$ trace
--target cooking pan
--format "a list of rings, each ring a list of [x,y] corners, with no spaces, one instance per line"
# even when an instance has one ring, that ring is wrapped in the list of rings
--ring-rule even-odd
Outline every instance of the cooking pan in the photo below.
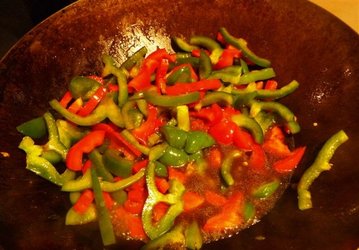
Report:
[[[357,163],[359,148],[359,41],[359,36],[338,19],[311,3],[303,0],[211,0],[205,1],[195,0],[163,1],[145,0],[129,1],[107,0],[80,0],[55,14],[40,24],[21,39],[2,60],[0,66],[0,151],[10,155],[2,154],[0,161],[0,249],[103,249],[99,232],[96,225],[89,225],[76,227],[64,225],[64,217],[70,206],[68,195],[59,191],[57,187],[38,177],[25,169],[25,154],[17,148],[21,138],[15,127],[25,121],[43,114],[48,108],[48,100],[60,97],[65,91],[69,80],[73,75],[99,73],[102,66],[100,58],[103,53],[109,53],[119,62],[141,46],[146,45],[151,51],[158,47],[170,47],[170,36],[179,35],[186,37],[196,34],[215,36],[219,27],[224,26],[233,34],[247,39],[252,49],[258,54],[271,59],[278,81],[284,85],[294,78],[300,82],[300,88],[289,98],[282,99],[297,115],[303,131],[294,137],[297,145],[307,145],[306,155],[292,177],[291,184],[274,208],[257,224],[228,239],[204,245],[203,249],[357,249],[359,245],[359,168]],[[295,186],[304,170],[313,162],[316,154],[327,138],[340,129],[344,129],[350,137],[349,141],[340,147],[332,160],[333,169],[322,174],[311,187],[314,208],[304,211],[298,210]],[[120,242],[112,249],[136,249],[142,245],[138,242]]]

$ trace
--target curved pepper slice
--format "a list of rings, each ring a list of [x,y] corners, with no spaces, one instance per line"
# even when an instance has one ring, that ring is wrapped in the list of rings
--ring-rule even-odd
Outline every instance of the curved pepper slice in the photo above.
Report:
[[[280,173],[284,173],[289,172],[296,168],[303,156],[305,151],[306,147],[301,147],[294,150],[294,151],[290,153],[290,155],[283,159],[276,161],[273,165],[273,169]]]
[[[160,106],[163,107],[175,107],[180,105],[184,105],[196,102],[200,98],[200,94],[198,91],[189,93],[187,94],[183,94],[174,96],[162,95],[158,94],[156,90],[150,89],[149,90],[144,92],[144,96],[145,100],[154,105]],[[167,87],[167,91],[168,93],[168,89]]]
[[[179,83],[175,84],[172,86],[167,87],[166,91],[168,95],[177,95],[184,94],[197,91],[210,90],[215,90],[221,87],[222,85],[221,81],[217,79],[213,79],[209,80],[205,79],[196,82],[190,83]]]
[[[234,184],[234,180],[231,173],[230,173],[234,160],[242,156],[243,154],[243,152],[239,150],[233,150],[227,154],[222,163],[221,168],[221,174],[224,180],[228,186],[230,186]]]
[[[184,148],[187,153],[192,154],[193,154],[203,149],[211,146],[216,143],[212,136],[205,132],[201,131],[191,131],[189,132],[188,133],[187,140]]]
[[[184,186],[180,182],[175,179],[170,181],[170,185],[169,194],[165,195],[159,192],[156,186],[155,181],[155,166],[156,166],[154,162],[149,162],[149,163],[146,169],[146,183],[148,191],[148,197],[146,200],[142,213],[142,217],[143,227],[146,233],[151,240],[155,239],[164,234],[171,229],[177,216],[183,212],[183,202],[181,198],[185,190]],[[152,213],[155,205],[160,202],[164,202],[170,205],[165,215],[154,225],[152,221]]]
[[[71,148],[70,149],[67,155],[66,160],[66,164],[68,168],[75,171],[80,171],[82,168],[83,153],[89,153],[94,149],[99,146],[103,144],[105,136],[105,131],[97,130],[98,131],[93,131],[86,135]]]

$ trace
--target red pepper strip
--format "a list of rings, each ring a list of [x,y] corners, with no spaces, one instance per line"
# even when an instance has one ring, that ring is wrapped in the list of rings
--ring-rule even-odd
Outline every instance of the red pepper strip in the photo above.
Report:
[[[206,123],[201,119],[195,119],[191,117],[190,120],[191,125],[190,123],[191,130],[196,130],[203,131],[207,132],[209,129],[209,125]]]
[[[68,111],[72,112],[70,113],[74,113],[76,114],[82,107],[83,102],[81,98],[77,98],[68,108]]]
[[[137,149],[130,143],[118,132],[112,127],[109,125],[104,123],[101,123],[94,125],[92,129],[96,131],[97,130],[106,132],[107,136],[119,142],[123,145],[127,147],[132,153],[138,157],[142,154],[138,149]]]
[[[147,240],[148,238],[143,228],[141,218],[136,215],[130,213],[125,210],[122,206],[118,206],[115,210],[115,217],[117,218],[121,218],[121,227],[117,227],[117,231],[118,229],[120,234],[121,232],[123,235],[128,234],[131,238],[141,240]]]
[[[158,114],[158,111],[156,107],[151,105],[148,105],[148,114],[147,119],[143,124],[142,122],[141,126],[132,130],[132,134],[137,138],[135,139],[139,140],[143,145],[147,145],[147,141],[149,136],[158,131],[159,128],[163,123],[162,119],[157,118]]]
[[[231,45],[227,45],[226,49],[230,51],[232,54],[234,58],[241,58],[242,54],[242,52],[238,49],[235,47]]]
[[[231,120],[231,117],[236,114],[240,114],[240,111],[235,109],[233,106],[225,106],[227,107],[223,108],[223,117],[229,120]]]
[[[202,229],[206,232],[221,232],[226,229],[234,228],[241,224],[242,216],[240,216],[238,211],[242,211],[244,203],[244,197],[242,193],[235,193],[227,200],[226,204],[222,208],[221,212],[208,219]]]
[[[216,38],[217,41],[223,45],[226,45],[227,44],[224,38],[223,39],[223,35],[219,32],[218,31]]]
[[[82,169],[82,173],[85,174],[88,169],[92,166],[92,164],[91,160],[87,160],[84,164]]]
[[[169,207],[170,206],[166,203],[164,202],[160,202],[156,204],[153,209],[153,218],[152,218],[154,222],[157,222],[166,214]]]
[[[168,75],[170,75],[180,69],[185,68],[183,67],[188,67],[190,71],[191,75],[191,77],[194,81],[198,81],[199,79],[199,78],[194,69],[192,65],[188,63],[184,64],[182,64],[175,67],[170,71]]]
[[[185,212],[190,211],[200,206],[204,203],[205,199],[199,194],[195,192],[191,191],[187,191],[183,194],[182,198],[184,203],[184,207],[183,207]]]
[[[170,186],[169,182],[164,178],[161,178],[156,176],[155,179],[155,183],[157,188],[161,193],[165,194],[168,190]]]
[[[106,192],[102,192],[102,193],[106,207],[109,209],[111,209],[114,204],[114,201],[110,194],[111,193]]]
[[[191,51],[191,55],[194,57],[198,57],[199,59],[200,55],[201,49],[196,49]],[[201,50],[204,51],[209,57],[210,53],[208,50]]]
[[[128,83],[128,90],[131,94],[131,92],[140,91],[145,89],[151,86],[150,80],[151,76],[150,72],[148,71],[143,70],[134,78]]]
[[[283,158],[289,156],[291,153],[288,147],[284,142],[285,138],[285,137],[281,129],[277,126],[276,126],[272,128],[267,132],[265,140],[263,144],[263,149],[268,153],[276,157]]]
[[[107,85],[109,92],[117,92],[119,89],[118,84],[108,84],[108,87]]]
[[[253,147],[255,144],[255,142],[251,134],[244,130],[238,127],[234,132],[233,137],[233,142],[235,146],[243,150],[250,151],[251,151]]]
[[[158,62],[162,60],[163,59],[167,59],[171,62],[175,62],[176,58],[175,54],[170,54],[164,49],[157,49],[157,50],[148,55],[144,61],[144,64],[146,64],[146,61],[153,60],[158,61]]]
[[[70,91],[67,91],[61,99],[60,101],[61,107],[62,105],[65,109],[66,108],[72,99],[73,98]]]
[[[257,172],[263,172],[265,169],[266,157],[263,148],[258,144],[254,144],[252,147],[252,152],[249,161],[249,166]]]
[[[211,127],[210,128],[208,132],[218,143],[225,145],[229,145],[233,143],[233,136],[235,131],[238,127],[235,123],[226,119],[222,119],[222,121],[218,123]]]
[[[139,161],[135,163],[132,167],[132,171],[134,174],[138,172],[143,168],[147,167],[148,163],[148,159],[140,161]]]
[[[208,153],[207,158],[208,159],[207,162],[208,162],[210,167],[216,169],[220,169],[222,161],[222,154],[218,147],[211,147]]]
[[[94,75],[91,75],[87,76],[87,77],[94,80],[98,82],[102,85],[104,85],[104,79],[100,76]]]
[[[257,82],[256,83],[256,89],[259,90],[263,89],[264,85],[263,81],[259,81]]]
[[[229,50],[228,49],[224,49],[218,61],[214,66],[214,68],[215,70],[222,69],[226,67],[231,66],[233,65],[234,59],[233,53]]]
[[[268,90],[276,90],[278,86],[278,85],[277,81],[273,80],[268,80],[265,85],[265,89]]]
[[[97,106],[101,101],[103,99],[107,92],[107,89],[104,87],[100,86],[96,91],[94,94],[87,102],[78,112],[77,114],[81,116],[86,116],[90,114]]]
[[[209,125],[212,125],[217,123],[222,120],[223,114],[223,112],[219,105],[215,103],[216,104],[212,104],[211,107],[209,107],[203,108],[195,112],[196,111],[190,112],[190,116],[204,119],[209,122]]]
[[[226,204],[227,200],[226,197],[223,196],[215,192],[211,191],[206,191],[205,194],[205,200],[210,204],[214,206],[220,207]]]
[[[306,148],[307,147],[302,147],[295,149],[291,154],[291,155],[283,159],[276,161],[273,165],[273,167],[277,172],[282,173],[286,173],[291,171],[296,168],[303,156],[305,152]]]
[[[82,214],[87,211],[87,210],[92,203],[94,199],[94,194],[92,190],[88,189],[85,189],[81,194],[79,198],[73,206],[74,210],[79,213]]]
[[[221,87],[222,85],[220,80],[216,79],[212,79],[208,80],[209,79],[206,79],[191,83],[176,83],[175,85],[167,87],[167,91],[166,89],[168,95],[176,95],[185,94],[191,92],[207,90],[215,90]]]
[[[71,170],[75,171],[79,171],[82,169],[83,165],[82,163],[83,159],[83,154],[85,153],[89,153],[94,149],[99,146],[103,144],[105,136],[105,131],[99,131],[92,131],[83,137],[82,139],[72,146],[68,152],[66,159],[66,166]]]
[[[166,92],[166,77],[167,71],[169,67],[169,63],[168,59],[162,59],[158,69],[157,69],[155,82],[158,89],[162,94],[165,94]]]

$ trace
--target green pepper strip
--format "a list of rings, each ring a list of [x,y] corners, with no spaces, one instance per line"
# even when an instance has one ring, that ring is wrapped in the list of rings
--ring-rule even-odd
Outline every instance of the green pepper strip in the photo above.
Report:
[[[92,126],[101,122],[108,117],[110,120],[120,127],[124,127],[124,122],[120,111],[115,103],[113,102],[112,97],[108,96],[102,101],[99,105],[90,115],[83,117],[73,113],[69,111],[65,108],[61,106],[61,105],[58,101],[54,99],[49,102],[51,107],[59,113],[68,120],[78,125],[83,126]]]
[[[284,105],[277,102],[259,102],[253,101],[251,106],[250,113],[251,116],[254,117],[262,110],[266,110],[275,112],[279,114],[284,120],[288,122],[288,126],[291,133],[294,134],[299,132],[300,131],[300,127],[298,123],[296,122],[296,118],[294,114],[285,106]]]
[[[180,224],[175,226],[172,230],[164,234],[157,238],[150,241],[140,249],[143,250],[149,250],[166,249],[166,247],[173,246],[184,246],[185,242],[185,238],[183,232],[183,228],[182,224]]]
[[[314,162],[304,173],[300,179],[297,190],[298,194],[298,205],[300,210],[304,210],[307,209],[312,208],[311,194],[309,189],[314,180],[319,176],[321,172],[331,169],[330,161],[338,147],[349,139],[346,133],[342,129],[328,139],[320,150]]]
[[[94,204],[91,204],[86,211],[82,214],[81,214],[77,212],[72,208],[69,209],[66,215],[65,221],[65,225],[81,225],[86,224],[90,222],[94,221],[97,219],[97,215],[96,208]]]
[[[281,88],[277,90],[266,90],[264,89],[258,90],[254,88],[253,89],[253,85],[247,87],[246,89],[242,90],[232,90],[232,94],[239,95],[240,95],[242,99],[244,95],[252,94],[253,99],[254,98],[267,99],[279,99],[288,95],[292,93],[299,87],[299,83],[295,80],[294,80],[289,83]]]
[[[240,77],[238,84],[247,84],[253,82],[259,81],[262,80],[266,80],[275,77],[276,75],[273,69],[274,68],[266,68],[264,69],[258,70],[254,70],[244,74]]]
[[[133,67],[140,61],[144,58],[147,53],[147,48],[144,46],[138,50],[124,62],[122,64],[120,67],[121,68],[125,68],[123,69],[129,70]]]
[[[180,50],[187,52],[191,52],[193,50],[199,49],[199,47],[188,43],[183,39],[178,37],[174,37],[173,40],[176,45],[177,45]]]
[[[134,129],[135,127],[134,121],[132,119],[129,113],[130,111],[136,107],[136,101],[134,101],[133,100],[125,103],[122,108],[122,115],[125,125],[126,129]]]
[[[238,84],[241,78],[242,69],[241,66],[234,65],[236,66],[231,66],[218,70],[212,71],[208,79],[220,79],[224,82],[234,84]]]
[[[246,202],[244,208],[244,213],[243,211],[244,218],[246,222],[250,220],[255,217],[256,210],[253,204],[249,202]]]
[[[196,153],[201,150],[205,148],[209,147],[215,144],[215,141],[212,136],[207,133],[203,131],[189,131],[187,134],[187,138],[186,143],[184,148],[187,153],[192,154]]]
[[[57,171],[55,167],[47,160],[41,157],[40,156],[43,150],[41,146],[35,145],[33,140],[29,136],[25,136],[19,144],[19,148],[26,152],[26,169],[31,171],[49,181],[55,184],[60,186],[63,184],[63,180],[61,176]]]
[[[113,181],[113,177],[111,173],[107,170],[103,162],[103,157],[101,153],[96,149],[94,149],[89,155],[89,159],[91,160],[92,164],[96,165],[96,169],[97,175],[103,179],[103,180],[112,182]]]
[[[155,239],[162,235],[171,229],[177,216],[182,213],[183,209],[183,205],[182,196],[185,190],[184,186],[180,182],[175,179],[171,180],[170,183],[169,194],[165,195],[159,192],[156,186],[155,181],[155,162],[150,161],[146,169],[146,181],[148,192],[148,198],[147,198],[142,212],[142,216],[143,226],[146,233],[151,240]],[[170,205],[169,209],[168,209],[166,214],[162,217],[158,223],[154,225],[152,222],[152,214],[154,206],[160,202],[164,202]]]
[[[264,67],[268,67],[272,64],[269,60],[259,57],[247,47],[247,43],[244,39],[240,38],[237,38],[231,35],[226,29],[226,28],[223,27],[219,29],[219,33],[220,32],[227,43],[239,49],[243,52],[244,56],[246,57],[252,62],[260,66]]]
[[[260,199],[264,199],[269,197],[277,190],[280,185],[280,182],[277,180],[275,180],[268,183],[266,183],[260,186],[253,191],[252,195],[256,198]]]
[[[264,139],[263,132],[261,126],[257,123],[255,119],[249,117],[243,114],[236,114],[238,115],[233,115],[231,118],[232,120],[237,126],[242,127],[250,131],[254,139],[257,143],[262,144],[263,142],[263,137]]]
[[[49,140],[45,146],[45,148],[47,148],[54,151],[60,155],[61,155],[62,159],[66,159],[66,157],[68,149],[61,143],[55,119],[54,118],[49,111],[44,114],[44,118],[47,126],[49,138]]]
[[[76,192],[81,191],[85,189],[93,187],[92,186],[92,184],[91,171],[86,171],[84,175],[75,180],[71,180],[64,183],[61,189],[61,191],[70,192]]]
[[[122,190],[129,186],[138,181],[143,177],[145,173],[145,169],[141,169],[141,170],[136,173],[137,174],[132,175],[129,177],[116,182],[101,181],[100,183],[101,185],[101,189],[106,192],[114,192],[120,190]]]
[[[70,82],[69,86],[69,90],[73,98],[77,99],[78,98],[82,98],[83,100],[87,100],[91,98],[95,93],[98,88],[100,87],[100,83],[97,81],[93,79],[87,77],[81,76],[75,76]]]
[[[148,108],[147,101],[143,99],[139,99],[135,101],[137,102],[136,103],[138,108],[143,115],[147,117],[148,113]]]
[[[146,155],[148,155],[150,150],[149,148],[145,146],[140,144],[134,136],[129,131],[125,129],[121,133],[122,136],[137,149],[141,152]]]
[[[105,65],[102,75],[105,76],[112,74],[116,76],[119,89],[118,99],[118,103],[119,107],[121,107],[126,103],[128,96],[127,78],[125,73],[124,68],[118,68],[116,67],[114,59],[110,56],[108,55],[104,55],[102,59]]]
[[[206,48],[207,49],[210,51],[212,51],[216,49],[221,49],[221,47],[219,43],[218,43],[214,40],[213,39],[206,36],[192,36],[190,39],[190,44]]]
[[[242,59],[240,59],[240,63],[242,70],[243,74],[245,74],[249,72],[249,69],[247,63]]]
[[[199,103],[199,107],[203,107],[208,106],[215,103],[218,103],[226,105],[233,105],[233,96],[230,94],[225,92],[219,91],[214,91],[216,92],[211,92],[207,93],[204,97]],[[196,108],[197,110],[197,107]]]
[[[203,244],[203,240],[200,227],[196,221],[193,221],[186,229],[185,231],[186,247],[190,249],[196,250],[201,248]]]
[[[200,79],[205,79],[209,77],[211,73],[212,69],[212,65],[210,57],[202,50],[200,51],[199,64],[199,75]]]
[[[159,159],[160,160],[158,161],[167,166],[176,167],[182,167],[189,161],[189,157],[187,153],[184,150],[180,149],[170,146],[167,146],[164,152]]]
[[[160,128],[160,131],[164,137],[164,138],[168,144],[176,148],[180,149],[184,148],[184,147],[186,143],[188,133],[185,131],[177,127],[169,125],[165,125]]]
[[[177,125],[179,129],[181,129],[185,131],[189,131],[190,129],[190,120],[188,106],[186,105],[181,105],[176,107],[177,111],[177,117],[178,125]]]
[[[234,184],[234,180],[231,173],[231,170],[234,160],[242,156],[243,154],[243,152],[239,150],[233,150],[229,152],[224,159],[221,165],[221,173],[222,177],[227,185],[230,186]]]
[[[106,207],[99,180],[96,171],[96,166],[94,163],[92,168],[91,166],[90,171],[91,173],[93,185],[92,186],[94,193],[96,207],[98,214],[98,221],[102,239],[104,245],[107,246],[116,243],[116,238],[113,230],[113,226],[111,220],[109,212]]]
[[[195,57],[192,56],[191,53],[181,53],[177,52],[176,55],[176,61],[174,65],[175,66],[181,65],[184,64],[191,64],[193,67],[198,68],[199,66],[199,58]]]
[[[174,96],[162,95],[158,94],[157,91],[153,90],[154,89],[150,89],[144,93],[145,100],[154,105],[155,105],[163,107],[176,107],[176,106],[189,104],[197,101],[200,97],[200,96],[199,92],[192,92],[187,94],[183,94]]]

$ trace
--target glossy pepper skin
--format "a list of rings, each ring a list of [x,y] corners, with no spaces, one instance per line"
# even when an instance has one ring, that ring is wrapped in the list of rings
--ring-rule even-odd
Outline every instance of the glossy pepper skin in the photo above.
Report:
[[[180,149],[184,148],[185,145],[187,140],[188,134],[187,132],[176,127],[168,125],[165,125],[161,127],[160,130],[164,137],[166,141],[170,145],[176,148]]]
[[[17,131],[18,131],[24,135],[27,136],[29,136],[34,139],[40,138],[46,135],[46,125],[43,116],[40,116],[40,117],[29,120],[16,127]]]
[[[349,138],[346,133],[342,130],[341,130],[334,134],[328,139],[320,150],[313,164],[305,171],[300,180],[298,184],[297,190],[298,194],[298,206],[300,210],[304,210],[312,208],[311,194],[309,188],[315,179],[319,176],[321,172],[330,170],[331,166],[329,162],[332,158],[334,154],[338,147],[348,140]]]
[[[189,156],[188,155],[184,150],[180,149],[170,146],[168,146],[165,150],[163,154],[159,159],[159,161],[163,164],[167,166],[180,167],[184,166],[189,160]]]
[[[188,133],[187,140],[184,148],[187,153],[192,154],[193,154],[203,149],[211,146],[215,144],[215,141],[212,136],[211,137],[208,133],[201,131],[191,131],[189,132]]]
[[[146,169],[146,183],[148,191],[148,197],[145,203],[142,214],[142,220],[144,229],[146,233],[151,240],[155,239],[167,232],[171,229],[177,216],[182,213],[183,209],[183,205],[182,196],[185,190],[184,186],[180,182],[175,179],[171,180],[170,185],[169,193],[165,195],[159,192],[156,186],[155,181],[155,163],[150,161]],[[166,213],[155,226],[153,223],[152,220],[152,212],[155,205],[160,202],[164,202],[170,205],[170,206]]]

